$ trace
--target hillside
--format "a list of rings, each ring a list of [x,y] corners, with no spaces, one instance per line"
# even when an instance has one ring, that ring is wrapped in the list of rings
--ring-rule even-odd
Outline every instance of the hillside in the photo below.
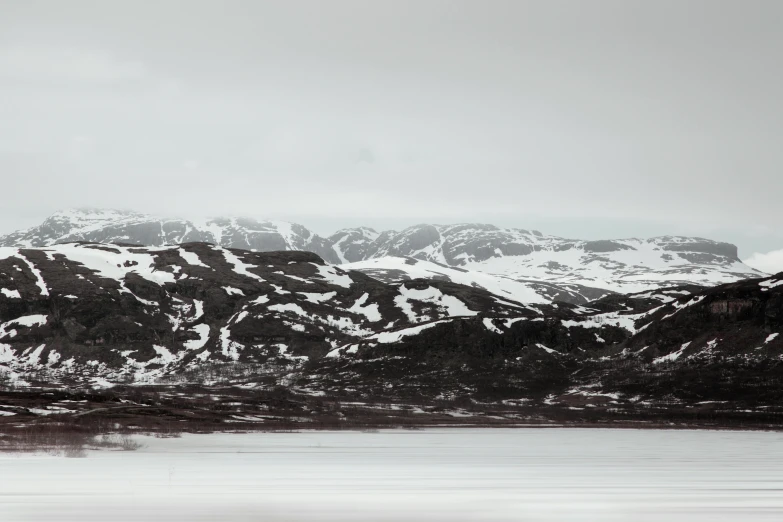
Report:
[[[662,419],[674,415],[686,420],[705,411],[717,418],[772,423],[781,409],[783,364],[783,274],[704,289],[688,286],[624,295],[609,294],[583,307],[561,303],[526,303],[479,288],[433,278],[388,282],[326,264],[314,254],[298,252],[257,253],[194,243],[171,247],[148,248],[91,244],[71,244],[39,249],[3,248],[0,252],[0,371],[7,386],[17,390],[65,386],[70,389],[114,389],[129,385],[207,387],[233,399],[244,412],[254,394],[269,394],[281,387],[305,400],[378,401],[426,404],[446,400],[485,412],[513,406],[513,415],[566,415],[572,419]]]

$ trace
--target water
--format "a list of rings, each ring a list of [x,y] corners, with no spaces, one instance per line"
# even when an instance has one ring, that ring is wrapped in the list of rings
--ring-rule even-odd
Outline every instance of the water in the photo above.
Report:
[[[0,454],[0,521],[326,521],[711,521],[783,521],[783,433],[569,429],[509,429],[307,433],[186,435],[178,439],[143,438],[144,448],[135,452],[90,452],[88,458],[70,459],[41,456]]]

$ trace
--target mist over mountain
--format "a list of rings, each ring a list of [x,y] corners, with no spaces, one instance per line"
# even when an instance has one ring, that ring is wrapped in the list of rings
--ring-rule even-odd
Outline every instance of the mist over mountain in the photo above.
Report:
[[[328,237],[321,237],[301,225],[280,221],[260,221],[244,218],[218,218],[199,221],[156,217],[130,211],[77,209],[55,213],[37,227],[0,237],[0,246],[41,247],[76,241],[162,246],[193,242],[206,242],[225,247],[261,252],[288,250],[311,251],[329,263],[338,264],[390,280],[410,279],[409,271],[428,263],[442,266],[428,269],[432,277],[453,279],[444,272],[487,273],[513,284],[536,284],[548,301],[558,292],[563,300],[582,303],[606,295],[607,291],[624,293],[684,284],[708,286],[765,275],[741,262],[735,245],[701,238],[666,236],[653,238],[589,241],[566,239],[531,230],[502,228],[487,224],[415,225],[400,231],[378,231],[365,227],[340,230]]]

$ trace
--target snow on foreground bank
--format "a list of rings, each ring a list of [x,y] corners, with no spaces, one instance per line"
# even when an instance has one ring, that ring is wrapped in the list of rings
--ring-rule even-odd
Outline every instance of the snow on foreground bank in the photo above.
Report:
[[[0,453],[0,520],[7,521],[268,521],[504,521],[529,520],[674,521],[783,520],[783,476],[782,433],[560,429],[549,429],[520,429],[385,431],[379,433],[329,432],[187,435],[177,439],[140,438],[145,447],[135,452],[91,452],[87,459],[68,459]]]

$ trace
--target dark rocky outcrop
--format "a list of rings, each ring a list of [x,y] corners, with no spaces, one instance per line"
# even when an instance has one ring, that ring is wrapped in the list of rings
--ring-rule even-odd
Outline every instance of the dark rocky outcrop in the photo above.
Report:
[[[0,265],[0,382],[81,388],[107,382],[115,384],[166,383],[184,388],[191,385],[267,391],[279,388],[325,398],[346,396],[401,401],[460,401],[472,405],[524,402],[549,413],[556,407],[591,419],[589,411],[647,419],[676,414],[692,420],[695,415],[719,415],[704,404],[720,404],[721,412],[762,412],[764,421],[773,423],[783,396],[783,275],[706,288],[686,286],[625,295],[611,294],[580,307],[563,303],[532,305],[501,298],[483,289],[428,278],[386,283],[359,272],[346,272],[307,252],[248,252],[194,243],[152,249],[114,245],[72,244],[48,248],[6,251]]]

